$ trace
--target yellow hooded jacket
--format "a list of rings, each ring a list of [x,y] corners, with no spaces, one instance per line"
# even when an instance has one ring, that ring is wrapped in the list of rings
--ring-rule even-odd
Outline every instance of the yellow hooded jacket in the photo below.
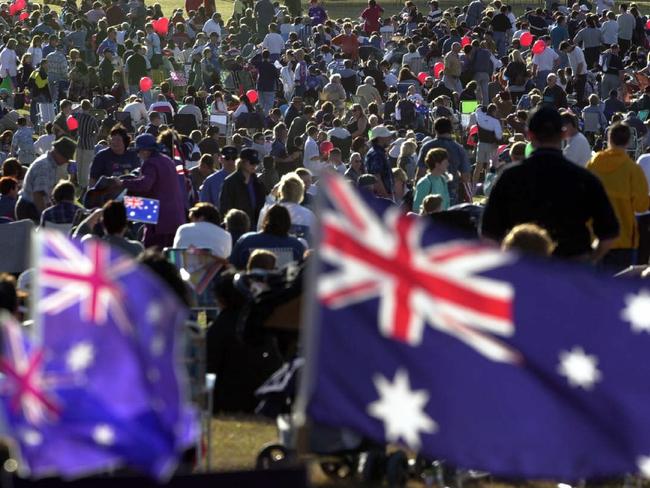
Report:
[[[643,212],[648,210],[650,203],[648,184],[644,173],[640,166],[633,161],[624,150],[616,148],[610,148],[599,152],[587,163],[587,168],[600,178],[617,216],[620,226],[620,234],[613,247],[617,249],[638,248],[639,238],[635,213]]]

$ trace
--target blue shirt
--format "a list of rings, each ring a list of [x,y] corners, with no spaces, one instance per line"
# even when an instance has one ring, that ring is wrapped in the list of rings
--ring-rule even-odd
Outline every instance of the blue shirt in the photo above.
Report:
[[[286,263],[281,262],[291,254],[293,261],[301,261],[305,250],[304,246],[297,238],[289,236],[282,237],[262,232],[249,232],[241,236],[236,243],[233,249],[230,259],[231,263],[237,268],[241,269],[245,268],[249,257],[252,251],[258,249],[266,249],[275,253],[279,260],[281,265]]]
[[[391,166],[388,161],[385,148],[379,146],[374,143],[372,147],[368,152],[365,159],[365,167],[368,173],[378,176],[381,180],[387,192],[392,195],[393,191],[393,179]]]
[[[566,27],[557,25],[550,30],[550,34],[552,46],[557,51],[561,42],[568,39],[569,37],[568,31]]]
[[[13,220],[15,219],[15,212],[16,198],[13,198],[8,195],[0,195],[0,217],[5,217],[9,218]]]
[[[219,208],[219,201],[221,192],[225,178],[230,174],[223,169],[221,169],[206,178],[200,191],[200,202],[209,202]]]
[[[76,213],[80,207],[73,203],[64,201],[45,209],[41,215],[41,226],[43,226],[45,222],[49,222],[57,224],[71,224],[74,220]]]

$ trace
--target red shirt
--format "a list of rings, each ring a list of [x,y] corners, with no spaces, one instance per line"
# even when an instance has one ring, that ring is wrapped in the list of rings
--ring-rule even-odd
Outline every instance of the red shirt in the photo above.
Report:
[[[336,45],[341,46],[343,53],[352,59],[357,59],[359,50],[359,42],[356,35],[352,34],[348,35],[344,34],[341,34],[332,39],[332,44]]]
[[[365,20],[364,25],[364,30],[367,34],[371,34],[374,32],[379,32],[380,28],[379,20],[384,10],[380,6],[377,5],[367,8],[362,12],[361,17]]]

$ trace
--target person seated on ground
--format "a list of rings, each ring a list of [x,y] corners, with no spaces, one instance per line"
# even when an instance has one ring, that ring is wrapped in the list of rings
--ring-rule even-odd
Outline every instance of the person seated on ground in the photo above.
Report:
[[[240,269],[244,268],[251,252],[256,249],[268,249],[274,252],[278,258],[278,265],[283,266],[292,262],[301,262],[306,248],[300,240],[289,235],[291,228],[291,220],[289,211],[283,205],[275,204],[265,214],[261,232],[250,232],[241,236],[235,245],[230,260],[234,266]]]
[[[246,267],[246,271],[250,272],[254,270],[266,270],[271,271],[276,269],[277,259],[276,255],[272,252],[268,250],[264,249],[255,249],[251,254],[248,260]]]
[[[284,175],[279,183],[279,198],[277,203],[283,206],[289,211],[291,222],[291,235],[298,237],[302,237],[308,240],[313,236],[316,231],[316,218],[313,212],[309,209],[301,205],[304,198],[305,190],[305,186],[303,181],[297,174],[292,172]],[[257,229],[261,231],[265,220],[265,216],[271,205],[266,205],[260,212]]]
[[[126,237],[128,230],[128,225],[126,208],[121,201],[110,200],[104,204],[102,208],[97,209],[79,224],[74,233],[73,237],[85,240],[93,236],[98,237],[130,256],[136,257],[144,251],[144,247],[141,242],[129,239]]]
[[[12,220],[12,222],[15,218],[15,209],[18,193],[18,183],[16,179],[8,176],[3,176],[0,180],[0,218]]]
[[[520,224],[512,228],[503,241],[501,247],[504,251],[514,250],[533,255],[540,256],[550,256],[553,252],[556,246],[547,231],[538,225],[530,223]]]
[[[173,248],[184,248],[209,249],[214,256],[226,259],[230,256],[232,248],[232,238],[229,232],[221,228],[221,216],[218,210],[213,204],[205,202],[199,202],[190,211],[189,215],[190,223],[184,224],[177,229],[173,244]]]
[[[59,224],[72,224],[75,216],[80,207],[75,202],[75,187],[70,181],[61,181],[53,188],[52,195],[54,205],[47,208],[42,212],[40,222],[41,227],[47,227],[48,223]]]
[[[444,201],[443,197],[438,194],[433,194],[431,195],[427,195],[422,202],[421,206],[419,210],[419,215],[423,216],[427,216],[437,212],[441,212]]]
[[[230,232],[232,239],[233,248],[235,244],[243,234],[249,232],[251,225],[249,217],[244,211],[237,209],[230,209],[224,217],[223,225],[226,231]]]

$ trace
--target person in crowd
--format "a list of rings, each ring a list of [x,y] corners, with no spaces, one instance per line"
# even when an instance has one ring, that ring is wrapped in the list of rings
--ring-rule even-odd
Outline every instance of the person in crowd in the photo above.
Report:
[[[266,212],[260,232],[250,232],[242,235],[234,246],[230,260],[237,269],[244,269],[252,251],[256,249],[266,249],[275,253],[281,266],[294,262],[302,261],[305,248],[304,244],[297,238],[289,235],[291,228],[291,218],[288,210],[283,205],[274,205]]]
[[[597,175],[602,182],[616,214],[620,227],[618,239],[613,243],[610,250],[604,256],[602,262],[603,266],[619,271],[631,265],[636,264],[636,254],[639,236],[636,218],[636,213],[646,212],[650,207],[649,191],[647,182],[642,168],[633,161],[626,152],[631,136],[630,127],[622,123],[616,123],[608,129],[608,148],[596,153],[587,165],[587,169]]]
[[[221,188],[221,193],[219,197],[219,208],[222,214],[227,214],[230,209],[235,208],[242,210],[248,215],[250,222],[256,222],[265,201],[265,193],[263,185],[259,181],[256,174],[257,167],[260,163],[258,151],[247,148],[241,151],[236,162],[236,170],[226,177]]]
[[[0,218],[12,221],[15,219],[15,208],[19,189],[17,180],[9,176],[2,176],[0,179]]]
[[[205,202],[200,202],[190,209],[189,216],[190,222],[182,225],[177,229],[173,244],[173,248],[184,248],[209,249],[212,255],[226,260],[230,256],[232,249],[232,237],[228,231],[224,230],[221,226],[221,216],[218,210],[213,204]]]
[[[543,105],[531,112],[527,126],[534,152],[520,164],[505,169],[491,191],[482,219],[480,231],[484,237],[500,243],[515,225],[530,222],[536,222],[547,230],[557,245],[553,255],[563,258],[586,262],[599,262],[611,248],[619,235],[620,228],[616,215],[603,186],[598,178],[585,169],[567,160],[562,153],[563,122],[560,114],[555,108]],[[598,239],[596,246],[592,247],[592,230]],[[548,191],[553,186],[554,192]]]
[[[97,152],[90,166],[89,181],[89,186],[93,187],[100,177],[116,177],[129,174],[141,165],[136,151],[129,148],[130,142],[130,137],[126,128],[120,124],[117,124],[111,128],[109,135],[108,147]]]
[[[160,206],[158,224],[145,224],[144,238],[143,242],[146,248],[157,246],[161,248],[172,246],[176,231],[185,221],[185,208],[174,162],[168,157],[161,153],[161,148],[152,135],[148,134],[142,134],[136,138],[135,147],[142,164],[139,176],[131,179],[117,180],[119,189],[126,189],[130,194],[158,200]]]
[[[30,166],[27,171],[19,198],[16,204],[16,220],[31,219],[38,225],[43,211],[50,206],[52,199],[52,191],[58,181],[57,174],[57,168],[66,165],[73,159],[77,144],[66,136],[55,141],[50,151],[36,159]]]
[[[221,192],[225,179],[235,171],[238,152],[234,146],[225,146],[221,151],[221,169],[213,173],[206,178],[200,188],[200,201],[211,203],[217,207],[220,205],[220,198]]]
[[[592,149],[590,144],[586,137],[579,130],[577,116],[567,111],[561,113],[566,143],[563,149],[563,154],[566,159],[584,168],[592,157]]]
[[[547,257],[552,254],[556,246],[549,234],[546,230],[535,224],[525,223],[513,227],[503,240],[501,248],[505,251],[516,251],[540,257]]]
[[[75,202],[75,188],[74,184],[68,181],[60,181],[54,188],[52,192],[52,199],[54,204],[43,211],[41,215],[40,226],[46,227],[50,224],[72,224],[80,207]]]
[[[415,190],[415,194],[413,204],[413,208],[418,212],[425,197],[432,194],[439,195],[443,199],[441,207],[445,211],[449,206],[450,201],[446,174],[449,164],[448,152],[443,148],[434,148],[429,150],[425,158],[425,163],[427,167],[427,174],[418,180]]]

